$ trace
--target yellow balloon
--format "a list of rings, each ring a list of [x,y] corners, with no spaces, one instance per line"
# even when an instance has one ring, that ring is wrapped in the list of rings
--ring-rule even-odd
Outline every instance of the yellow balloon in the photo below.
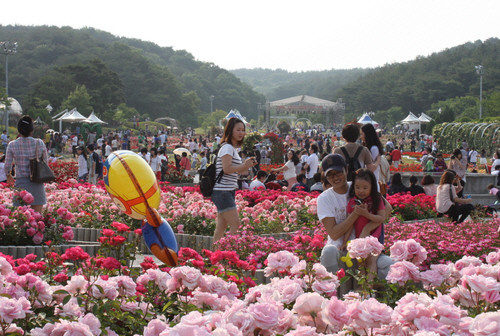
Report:
[[[106,188],[115,204],[125,213],[135,219],[145,219],[149,208],[158,209],[160,202],[160,192],[155,174],[147,162],[137,154],[131,151],[122,150],[111,153],[104,164],[103,171],[103,178]]]

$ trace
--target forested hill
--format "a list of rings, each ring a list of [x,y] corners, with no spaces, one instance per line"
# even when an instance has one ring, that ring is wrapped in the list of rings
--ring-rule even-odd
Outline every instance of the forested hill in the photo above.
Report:
[[[469,120],[478,119],[478,110],[480,78],[476,71],[475,66],[482,65],[484,70],[483,81],[483,117],[491,117],[500,116],[500,41],[497,37],[483,41],[471,42],[436,53],[426,57],[418,57],[413,61],[392,64],[381,67],[370,73],[344,86],[333,98],[342,97],[346,105],[347,112],[352,116],[368,111],[378,112],[380,120],[394,119],[399,120],[411,111],[417,114],[423,112],[443,121],[451,121],[455,119]],[[439,108],[449,116],[440,119],[437,113]]]
[[[325,99],[330,99],[345,85],[372,71],[371,69],[330,70],[320,71],[290,72],[280,69],[275,70],[258,68],[252,69],[243,69],[229,70],[245,82],[249,84],[257,91],[265,95],[269,101],[277,100],[299,95],[308,95]]]
[[[374,111],[375,115],[374,119],[386,126],[392,126],[406,116],[411,111],[418,115],[423,112],[434,118],[436,122],[460,120],[465,121],[477,119],[479,107],[479,77],[474,66],[482,65],[484,70],[483,83],[483,117],[500,117],[500,39],[492,38],[485,41],[471,42],[407,62],[390,64],[373,69],[336,70],[294,73],[283,70],[253,69],[239,69],[232,72],[272,100],[279,99],[302,94],[306,94],[334,101],[341,97],[346,104],[346,121],[359,117],[365,112]],[[439,107],[443,113],[438,115]]]
[[[29,26],[0,26],[1,40],[18,41],[17,54],[9,56],[9,95],[18,99],[25,110],[35,115],[41,115],[46,121],[49,117],[43,108],[49,103],[58,111],[79,99],[88,99],[90,103],[86,109],[93,109],[101,117],[112,121],[118,108],[121,112],[120,117],[130,117],[135,114],[153,119],[166,116],[178,119],[185,125],[197,125],[198,117],[210,113],[211,105],[210,96],[214,96],[213,108],[227,111],[237,109],[250,119],[257,119],[257,104],[265,101],[264,97],[231,73],[213,64],[197,61],[190,53],[135,39],[122,38],[92,28],[74,29],[69,27]],[[4,73],[4,62],[0,62],[0,73]]]

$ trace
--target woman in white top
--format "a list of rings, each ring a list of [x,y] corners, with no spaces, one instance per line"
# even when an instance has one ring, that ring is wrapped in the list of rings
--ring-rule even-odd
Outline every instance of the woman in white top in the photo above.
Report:
[[[445,214],[452,218],[453,222],[460,223],[466,219],[473,209],[473,205],[470,203],[472,199],[463,199],[458,197],[457,194],[462,188],[459,176],[452,170],[445,171],[441,177],[440,184],[437,188],[436,201],[436,209],[438,213]],[[453,186],[457,183],[457,187]]]
[[[78,146],[76,150],[77,151],[78,159],[78,180],[80,183],[84,183],[87,181],[88,171],[88,162],[84,147]]]
[[[283,178],[288,182],[288,186],[289,190],[296,182],[297,184],[296,173],[296,167],[299,166],[300,168],[300,160],[294,150],[290,149],[287,153],[287,157],[288,161],[282,167],[272,170],[274,172],[283,172]]]
[[[247,170],[257,164],[255,157],[250,157],[243,163],[236,149],[241,147],[246,133],[245,124],[239,118],[230,118],[226,125],[221,141],[222,145],[218,153],[216,161],[216,180],[211,197],[213,202],[217,208],[217,221],[214,236],[214,244],[223,236],[226,229],[229,225],[231,235],[236,234],[240,224],[240,222],[235,201],[235,191],[238,187],[238,175],[247,172]],[[223,170],[220,180],[217,178]]]
[[[158,157],[157,149],[155,148],[151,148],[150,153],[150,160],[149,164],[158,180],[160,180],[161,176],[161,160],[159,156]]]
[[[383,147],[373,125],[371,124],[364,124],[361,128],[360,136],[364,146],[368,148],[370,151],[375,169],[371,169],[375,176],[378,184],[380,177],[380,168],[381,156],[384,152]]]

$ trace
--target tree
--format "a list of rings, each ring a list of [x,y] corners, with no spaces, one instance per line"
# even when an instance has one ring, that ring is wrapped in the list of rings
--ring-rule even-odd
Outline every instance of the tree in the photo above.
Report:
[[[83,115],[89,115],[93,109],[91,103],[91,97],[88,93],[85,86],[84,85],[80,86],[77,86],[77,88],[69,94],[69,95],[63,102],[60,109],[66,109],[70,110],[75,108]]]
[[[202,128],[207,132],[214,126],[218,127],[219,126],[219,122],[224,119],[227,114],[225,111],[217,109],[217,110],[206,116],[200,116],[199,119],[199,124],[200,122]]]

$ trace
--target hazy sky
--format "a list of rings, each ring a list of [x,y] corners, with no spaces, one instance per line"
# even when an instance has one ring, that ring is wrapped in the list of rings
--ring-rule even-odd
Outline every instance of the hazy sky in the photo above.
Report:
[[[61,1],[17,0],[10,1],[0,19],[1,24],[70,26],[75,28],[92,27],[120,36],[140,39],[188,51],[198,60],[210,62],[227,69],[263,67],[274,69],[279,68],[291,71],[337,69],[381,66],[388,63],[407,61],[471,41],[500,37],[500,0],[475,1],[457,0],[346,0],[342,1],[330,0],[307,1],[287,0],[257,0],[249,1],[227,0],[220,1],[196,0],[119,1],[109,0]],[[7,40],[7,36],[0,36],[0,40]]]

